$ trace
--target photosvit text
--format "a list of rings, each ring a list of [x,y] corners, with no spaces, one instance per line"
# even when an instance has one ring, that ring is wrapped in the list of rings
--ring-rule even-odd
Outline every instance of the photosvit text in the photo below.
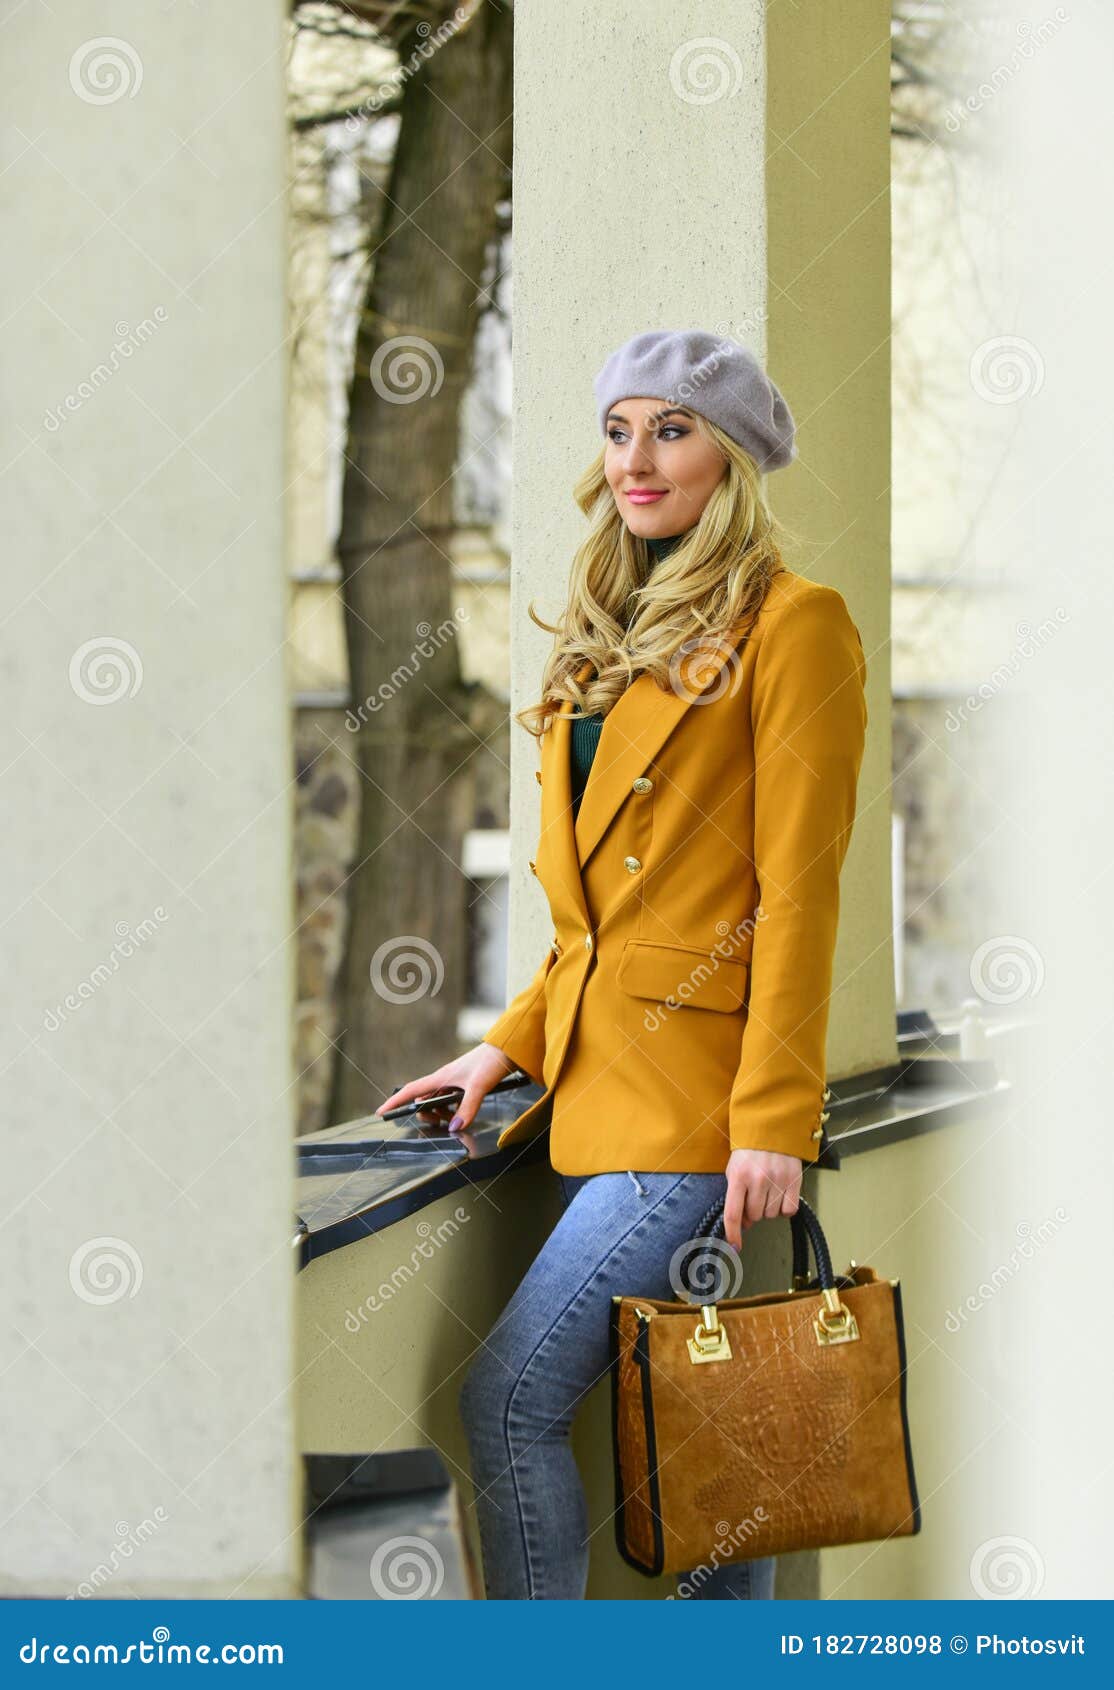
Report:
[[[1085,1652],[1085,1637],[1080,1633],[1065,1637],[1005,1636],[998,1634],[955,1634],[946,1638],[939,1634],[859,1634],[833,1633],[803,1637],[797,1634],[780,1634],[780,1653],[795,1656],[808,1654],[895,1655],[962,1655],[971,1650],[977,1655],[1015,1655],[1082,1656]]]

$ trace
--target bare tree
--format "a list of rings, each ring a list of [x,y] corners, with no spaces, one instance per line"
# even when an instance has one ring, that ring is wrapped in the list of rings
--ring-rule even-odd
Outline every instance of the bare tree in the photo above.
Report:
[[[372,253],[367,294],[358,327],[351,384],[339,556],[342,572],[353,709],[363,722],[354,739],[362,785],[357,854],[349,882],[349,930],[339,986],[342,1024],[331,1114],[335,1121],[367,1113],[395,1084],[451,1054],[465,985],[467,888],[460,869],[462,835],[473,813],[470,763],[506,710],[461,678],[448,544],[453,528],[453,473],[458,454],[461,402],[470,378],[480,312],[490,307],[511,184],[512,18],[508,0],[472,0],[471,5],[354,2],[336,9],[373,28],[396,49],[402,75],[390,105],[400,113],[397,143]]]
[[[978,37],[973,23],[949,0],[894,0],[891,17],[891,134],[894,139],[926,146],[957,146],[955,134],[947,129],[946,106],[966,91],[963,73],[969,59],[972,40]]]

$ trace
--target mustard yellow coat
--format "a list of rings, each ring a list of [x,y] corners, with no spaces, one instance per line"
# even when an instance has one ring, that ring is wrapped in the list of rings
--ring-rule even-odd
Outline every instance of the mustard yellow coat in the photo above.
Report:
[[[574,828],[567,704],[540,740],[541,829],[534,867],[553,916],[554,942],[533,979],[485,1034],[546,1091],[499,1136],[500,1147],[532,1136],[550,1122],[550,1161],[560,1173],[722,1171],[736,1146],[778,1151],[812,1161],[818,1153],[826,1090],[825,1051],[842,866],[853,824],[866,725],[865,659],[860,635],[839,592],[787,570],[775,575],[757,616],[713,669],[679,670],[672,689],[640,675],[608,713]]]

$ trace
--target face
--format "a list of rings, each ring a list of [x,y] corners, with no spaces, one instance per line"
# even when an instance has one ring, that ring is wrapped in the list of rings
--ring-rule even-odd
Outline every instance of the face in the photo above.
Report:
[[[611,407],[606,420],[605,472],[618,508],[630,530],[641,538],[658,538],[680,533],[695,525],[726,468],[726,461],[714,444],[698,431],[693,413],[660,398],[624,398]]]

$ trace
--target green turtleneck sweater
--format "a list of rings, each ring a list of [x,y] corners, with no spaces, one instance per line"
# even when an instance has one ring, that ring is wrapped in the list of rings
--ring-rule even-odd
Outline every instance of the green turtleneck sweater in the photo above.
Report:
[[[578,812],[602,730],[604,717],[597,714],[574,719],[571,730],[570,765],[572,805],[574,819]],[[648,539],[646,543],[652,555],[652,564],[669,554],[684,537],[684,532],[674,535]]]

